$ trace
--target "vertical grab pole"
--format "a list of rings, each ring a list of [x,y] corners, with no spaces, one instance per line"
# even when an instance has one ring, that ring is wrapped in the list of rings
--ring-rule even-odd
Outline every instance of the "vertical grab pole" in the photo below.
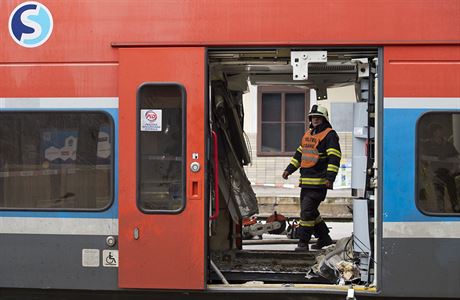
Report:
[[[219,197],[218,176],[218,146],[217,135],[216,133],[213,129],[211,133],[212,134],[213,140],[213,147],[214,151],[213,155],[214,161],[214,181],[215,185],[214,212],[210,217],[209,219],[212,220],[216,220],[219,214]]]

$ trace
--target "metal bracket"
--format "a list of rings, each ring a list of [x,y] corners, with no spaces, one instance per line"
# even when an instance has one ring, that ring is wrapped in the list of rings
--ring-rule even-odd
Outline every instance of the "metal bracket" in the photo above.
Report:
[[[352,62],[356,63],[358,71],[358,78],[369,77],[369,62],[368,58],[359,58],[357,59],[351,59]]]
[[[327,51],[291,51],[291,64],[293,68],[293,80],[308,80],[308,64],[312,62],[317,63],[327,63]]]
[[[317,100],[326,100],[328,96],[327,91],[327,87],[325,86],[317,86],[319,87],[315,88],[316,92]]]

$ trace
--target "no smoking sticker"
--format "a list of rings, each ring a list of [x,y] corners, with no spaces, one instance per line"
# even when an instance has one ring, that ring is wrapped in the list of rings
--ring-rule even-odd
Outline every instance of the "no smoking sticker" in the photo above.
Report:
[[[140,117],[141,131],[162,131],[162,110],[156,109],[142,109],[140,112]]]

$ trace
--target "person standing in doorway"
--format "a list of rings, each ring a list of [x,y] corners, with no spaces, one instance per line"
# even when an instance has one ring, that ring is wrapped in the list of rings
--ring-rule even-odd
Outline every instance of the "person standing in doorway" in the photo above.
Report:
[[[339,169],[341,156],[341,151],[339,143],[339,138],[329,122],[328,112],[326,108],[318,105],[313,105],[308,115],[310,123],[309,127],[302,138],[301,143],[282,175],[285,180],[294,172],[300,168],[300,173],[299,186],[301,190],[300,196],[301,210],[298,232],[299,242],[296,251],[309,251],[308,244],[313,233],[318,238],[317,243],[312,245],[312,249],[320,249],[333,243],[327,225],[321,217],[318,208],[320,204],[326,197],[327,189],[332,189],[334,181],[337,175]]]

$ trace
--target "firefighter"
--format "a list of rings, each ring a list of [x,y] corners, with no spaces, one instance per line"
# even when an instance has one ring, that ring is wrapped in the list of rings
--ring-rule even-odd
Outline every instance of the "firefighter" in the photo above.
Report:
[[[321,217],[318,208],[320,204],[326,197],[327,189],[332,189],[340,165],[341,153],[338,136],[329,123],[328,112],[326,108],[318,105],[313,105],[308,115],[310,124],[308,129],[302,138],[301,144],[297,149],[289,164],[282,175],[285,180],[300,167],[300,172],[299,187],[301,187],[300,199],[301,205],[301,212],[299,225],[297,234],[299,238],[299,242],[296,251],[309,251],[308,244],[313,233],[318,239],[316,244],[312,245],[312,249],[320,249],[333,243],[327,225]]]

